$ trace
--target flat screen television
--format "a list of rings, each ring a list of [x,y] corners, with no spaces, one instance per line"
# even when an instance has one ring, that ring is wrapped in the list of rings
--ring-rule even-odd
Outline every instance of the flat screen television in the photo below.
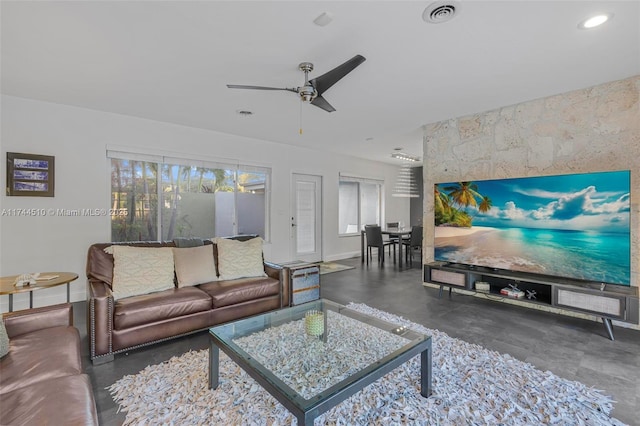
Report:
[[[630,171],[615,171],[579,174],[443,183],[435,184],[435,259],[458,264],[533,273],[612,284],[630,285]]]

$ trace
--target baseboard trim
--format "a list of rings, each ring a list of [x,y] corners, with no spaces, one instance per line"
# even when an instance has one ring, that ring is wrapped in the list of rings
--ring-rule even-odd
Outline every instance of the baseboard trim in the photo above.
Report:
[[[361,255],[360,251],[353,251],[355,252],[350,252],[337,254],[333,255],[329,255],[324,258],[324,261],[336,261],[353,258],[360,257]]]

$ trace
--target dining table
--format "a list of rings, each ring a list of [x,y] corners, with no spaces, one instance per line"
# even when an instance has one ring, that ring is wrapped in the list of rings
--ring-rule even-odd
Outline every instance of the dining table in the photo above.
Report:
[[[403,258],[402,253],[403,247],[402,240],[405,238],[410,238],[411,234],[411,227],[386,227],[381,229],[381,233],[384,235],[388,235],[391,237],[398,236],[398,266],[402,267]],[[361,231],[361,262],[364,263],[365,261],[366,250],[365,249],[365,232],[364,227]]]

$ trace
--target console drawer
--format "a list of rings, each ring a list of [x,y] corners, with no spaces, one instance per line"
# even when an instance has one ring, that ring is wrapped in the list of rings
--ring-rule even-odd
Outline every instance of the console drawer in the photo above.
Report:
[[[616,319],[625,319],[625,311],[626,299],[624,296],[620,296],[604,293],[599,293],[591,291],[579,289],[572,289],[560,287],[555,287],[555,306],[571,308],[573,310],[604,316]]]

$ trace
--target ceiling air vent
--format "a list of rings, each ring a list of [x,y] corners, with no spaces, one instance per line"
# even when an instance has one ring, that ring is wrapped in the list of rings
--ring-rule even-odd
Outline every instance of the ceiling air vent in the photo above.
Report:
[[[434,23],[441,23],[446,22],[452,19],[459,10],[459,3],[455,1],[441,1],[430,4],[424,11],[422,17],[425,22]]]

